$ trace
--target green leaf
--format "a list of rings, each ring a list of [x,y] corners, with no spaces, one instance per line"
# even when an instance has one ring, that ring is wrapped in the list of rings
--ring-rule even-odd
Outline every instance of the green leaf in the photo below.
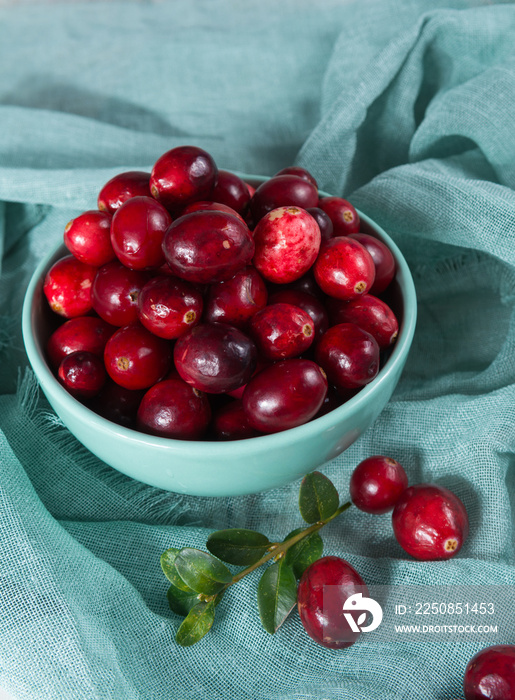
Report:
[[[199,602],[190,610],[178,629],[176,636],[176,642],[182,646],[190,646],[194,644],[204,637],[210,629],[213,623],[215,614],[215,604],[211,601],[209,602]]]
[[[172,584],[167,591],[167,597],[170,609],[175,613],[182,616],[187,616],[189,612],[199,601],[199,594],[189,589],[189,592],[184,591]]]
[[[303,573],[311,564],[322,556],[323,552],[323,541],[318,532],[313,532],[293,545],[286,551],[285,558],[285,563],[291,566],[297,579],[300,579]],[[305,529],[299,528],[288,534],[284,541],[290,539],[297,534]]]
[[[195,592],[188,586],[187,586],[179,575],[175,566],[175,560],[180,551],[179,549],[174,548],[170,548],[161,555],[160,561],[163,572],[172,585],[187,593]]]
[[[266,552],[271,543],[265,535],[248,529],[241,529],[236,528],[216,531],[209,536],[207,542],[207,549],[214,555],[225,562],[236,565],[249,566],[257,562]]]
[[[299,496],[299,506],[300,512],[304,520],[309,524],[325,520],[335,513],[339,505],[339,496],[337,490],[329,479],[320,472],[315,471],[306,475],[302,481]]]
[[[295,576],[291,567],[285,563],[284,558],[270,566],[265,570],[259,582],[257,591],[259,612],[262,624],[266,631],[273,634],[284,621],[296,603],[297,597],[297,586]]]
[[[220,561],[208,553],[194,548],[184,548],[179,552],[174,561],[174,565],[182,581],[194,591],[208,595],[216,594],[232,581],[232,575],[228,568]]]

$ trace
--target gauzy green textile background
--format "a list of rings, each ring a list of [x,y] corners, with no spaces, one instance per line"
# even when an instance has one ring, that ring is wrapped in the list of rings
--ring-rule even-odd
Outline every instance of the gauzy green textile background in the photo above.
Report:
[[[21,302],[29,277],[40,257],[61,237],[67,221],[82,210],[94,207],[98,190],[115,173],[129,169],[150,169],[158,155],[177,145],[194,143],[212,152],[220,167],[268,175],[294,162],[310,168],[324,189],[345,196],[384,226],[404,251],[414,274],[419,300],[419,322],[410,358],[396,394],[373,427],[342,456],[323,469],[346,498],[351,468],[370,454],[392,455],[405,466],[411,482],[433,481],[453,489],[465,502],[472,520],[470,537],[458,557],[448,562],[418,563],[404,554],[393,538],[389,516],[373,517],[352,510],[324,530],[326,552],[346,557],[370,584],[514,584],[515,313],[515,6],[510,3],[389,0],[366,1],[182,0],[152,4],[104,3],[7,8],[0,11],[0,685],[18,698],[36,699],[311,700],[426,700],[459,698],[465,663],[482,646],[471,635],[447,636],[435,641],[407,636],[381,646],[366,640],[340,653],[321,648],[306,635],[295,612],[273,637],[260,629],[255,594],[259,571],[227,592],[211,633],[195,647],[179,648],[173,638],[181,620],[168,610],[159,556],[168,546],[202,546],[212,528],[253,527],[276,539],[302,524],[296,508],[299,482],[269,493],[230,499],[182,497],[136,483],[96,460],[68,434],[39,393],[27,364],[20,333]]]

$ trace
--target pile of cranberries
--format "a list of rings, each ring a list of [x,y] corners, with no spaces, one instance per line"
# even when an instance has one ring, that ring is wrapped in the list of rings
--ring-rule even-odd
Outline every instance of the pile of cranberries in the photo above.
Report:
[[[360,231],[360,219],[352,204],[339,197],[320,197],[313,175],[299,167],[288,167],[255,189],[234,174],[218,169],[211,155],[196,146],[181,146],[159,157],[151,172],[124,172],[107,182],[98,195],[98,210],[86,211],[68,223],[63,237],[70,254],[53,264],[44,281],[44,293],[52,310],[65,320],[48,339],[47,356],[61,383],[71,394],[108,419],[155,435],[180,439],[242,439],[292,428],[323,414],[349,398],[377,376],[381,362],[398,334],[398,320],[390,307],[381,297],[396,274],[393,254],[381,240]]]

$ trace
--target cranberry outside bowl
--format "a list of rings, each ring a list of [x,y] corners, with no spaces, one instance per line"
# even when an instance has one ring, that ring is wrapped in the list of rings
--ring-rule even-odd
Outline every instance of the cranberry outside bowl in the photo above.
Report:
[[[347,449],[374,422],[389,400],[398,382],[409,352],[415,330],[417,307],[415,288],[407,263],[399,249],[387,233],[362,212],[358,212],[362,222],[361,231],[376,236],[389,247],[397,263],[397,270],[389,301],[400,321],[399,335],[391,353],[376,377],[356,395],[332,411],[301,426],[273,434],[227,442],[177,440],[149,435],[121,426],[96,414],[70,395],[57,381],[46,360],[45,347],[52,330],[52,315],[43,293],[43,279],[54,262],[68,253],[64,245],[59,245],[42,260],[33,274],[24,299],[22,324],[24,341],[29,361],[47,399],[66,427],[86,448],[111,467],[141,482],[173,492],[202,496],[232,496],[250,494],[282,486],[327,463]],[[242,175],[246,181],[257,186],[268,178]]]

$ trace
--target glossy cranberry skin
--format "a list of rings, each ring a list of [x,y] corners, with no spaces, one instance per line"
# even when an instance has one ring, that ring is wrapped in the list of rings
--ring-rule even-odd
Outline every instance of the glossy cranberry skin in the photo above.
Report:
[[[152,270],[160,267],[165,261],[162,245],[164,235],[172,220],[168,211],[151,197],[135,197],[126,201],[114,214],[111,227],[111,243],[118,259],[129,269],[142,270]]]
[[[153,435],[184,440],[194,440],[200,438],[205,432],[211,420],[211,409],[206,395],[189,385],[180,378],[172,378],[157,383],[146,392],[140,404],[137,415],[137,425],[139,430]]]
[[[233,215],[218,211],[199,211],[181,217],[173,222],[166,232],[163,244],[163,249],[168,265],[177,276],[188,281],[206,284],[227,280],[234,276],[236,272],[250,263],[254,254],[254,242],[248,227]]]
[[[329,300],[328,306],[332,323],[337,324],[347,322],[354,323],[371,334],[377,341],[380,349],[384,349],[393,344],[397,337],[399,328],[398,322],[391,308],[380,299],[370,294],[366,294],[351,301]]]
[[[93,307],[97,314],[108,323],[118,327],[128,325],[137,321],[138,317],[138,298],[141,290],[149,278],[147,273],[135,270],[130,270],[118,261],[113,261],[98,269],[92,287],[91,295]]]
[[[203,307],[203,301],[202,294],[190,284],[173,276],[158,276],[149,280],[142,288],[138,298],[138,313],[139,319],[143,326],[159,337],[169,339],[176,339],[200,321]]]
[[[315,261],[319,252],[321,239],[318,224],[305,210],[292,206],[276,208],[261,219],[254,231],[255,250],[254,265],[266,280],[274,283],[283,284],[292,282],[300,278],[308,271]]]
[[[351,500],[358,509],[371,514],[383,514],[392,510],[403,492],[408,486],[408,478],[402,466],[394,459],[380,455],[370,457],[360,462],[351,475],[350,484],[350,492]]]
[[[181,216],[199,211],[220,211],[229,214],[237,218],[246,225],[246,223],[242,216],[232,208],[222,203],[206,201],[198,201],[200,202],[195,202],[189,205],[181,212]]]
[[[359,573],[345,560],[335,556],[325,556],[312,563],[304,572],[300,580],[298,588],[297,605],[301,621],[308,635],[319,644],[330,649],[341,649],[349,647],[356,642],[361,633],[353,632],[344,616],[343,605],[350,596],[362,593],[363,598],[369,596],[367,587]],[[352,611],[351,614],[356,622],[360,613]]]
[[[112,216],[107,213],[95,210],[84,212],[66,225],[64,233],[64,242],[69,251],[79,260],[84,263],[97,267],[112,261],[116,256],[111,244],[110,231]]]
[[[301,425],[312,419],[323,404],[328,388],[327,379],[323,371],[314,361],[296,358],[282,361],[271,365],[255,375],[247,384],[242,398],[245,413],[251,426],[264,433],[274,433]]]
[[[93,316],[80,316],[67,321],[54,331],[48,340],[46,348],[48,357],[51,364],[56,371],[64,357],[72,353],[80,351],[86,351],[102,357],[106,342],[117,328],[101,319]]]
[[[269,304],[284,303],[291,304],[301,308],[304,311],[312,318],[315,328],[315,339],[319,339],[329,327],[329,320],[327,311],[321,301],[316,297],[309,293],[300,290],[292,289],[285,289],[274,293],[269,298]]]
[[[375,295],[379,295],[387,288],[394,278],[396,271],[396,263],[393,255],[388,247],[380,240],[371,235],[362,233],[357,233],[349,235],[349,237],[361,243],[369,252],[374,262],[376,273],[374,283],[369,291]]]
[[[268,299],[268,291],[264,281],[256,269],[252,266],[247,266],[235,274],[231,279],[210,285],[206,295],[205,304],[204,320],[211,322],[222,322],[244,329],[253,315],[265,307]]]
[[[279,171],[274,177],[285,175],[293,175],[299,177],[304,180],[312,184],[316,188],[318,189],[318,185],[316,180],[310,172],[303,168],[299,166],[289,166]]]
[[[213,430],[217,439],[226,441],[231,440],[247,439],[258,436],[260,433],[251,426],[245,413],[243,408],[243,404],[241,400],[235,400],[220,408],[214,413],[213,420]]]
[[[334,236],[339,237],[359,232],[360,225],[360,221],[358,213],[351,203],[340,197],[331,196],[320,198],[317,206],[323,210],[328,215],[332,222],[334,231]]]
[[[449,490],[435,484],[418,484],[408,488],[401,495],[392,513],[392,521],[395,537],[403,549],[416,559],[427,561],[453,558],[458,553],[468,534],[469,524],[467,512],[461,500]]]
[[[280,207],[296,207],[304,209],[317,206],[318,200],[318,191],[314,185],[304,179],[294,175],[281,175],[264,182],[256,190],[250,201],[249,207],[253,217],[256,222],[271,211]]]
[[[333,237],[334,230],[333,225],[328,215],[321,209],[317,207],[313,207],[306,210],[316,221],[319,226],[321,233],[321,237],[323,243]]]
[[[150,189],[150,173],[139,171],[126,171],[115,176],[104,185],[99,194],[97,204],[99,210],[113,214],[122,204],[132,197],[143,196],[151,196]]]
[[[245,211],[250,201],[251,195],[245,182],[235,174],[224,170],[219,170],[217,183],[212,192],[211,199],[215,202],[223,204],[231,208],[240,214]]]
[[[44,278],[43,290],[51,309],[56,313],[66,318],[72,318],[88,314],[92,309],[91,288],[98,268],[79,261],[72,254],[62,258],[52,265]]]
[[[126,389],[136,390],[148,388],[162,379],[170,368],[172,356],[171,345],[168,341],[156,336],[139,324],[135,323],[117,330],[107,342],[104,353],[104,360],[107,372],[112,379]]]
[[[300,355],[310,347],[315,337],[315,326],[313,320],[309,314],[299,307],[286,303],[276,303],[268,305],[252,317],[249,324],[249,332],[256,343],[261,356],[267,360],[273,361],[295,357]]]
[[[145,393],[145,389],[139,390],[133,390],[127,389],[121,386],[108,377],[104,386],[100,392],[94,399],[90,406],[94,411],[106,419],[128,428],[135,428],[137,412],[141,401]]]
[[[257,360],[257,351],[254,342],[247,336],[235,327],[220,323],[201,323],[180,337],[175,344],[174,353],[175,366],[183,380],[198,390],[216,394],[229,392],[245,384],[253,374]]]
[[[354,389],[362,387],[374,379],[379,370],[379,347],[376,340],[368,333],[352,323],[342,323],[329,328],[317,344],[315,350],[315,359],[325,371],[330,382],[340,390]]]
[[[332,297],[348,301],[369,291],[374,281],[375,271],[373,260],[367,250],[358,242],[346,237],[334,237],[322,245],[313,269],[316,282],[325,294]]]
[[[467,665],[464,677],[464,690],[465,700],[513,700],[515,696],[515,645],[494,645],[481,650],[471,659]]]
[[[85,351],[79,351],[70,354],[63,358],[58,369],[58,380],[67,390],[71,394],[77,398],[90,398],[98,394],[104,385],[106,378],[106,374],[103,361],[98,355]]]
[[[194,201],[208,200],[217,181],[218,170],[214,160],[211,155],[202,149],[195,146],[181,146],[170,150],[161,156],[156,162],[153,168],[150,179],[151,195],[172,212],[178,211]]]

